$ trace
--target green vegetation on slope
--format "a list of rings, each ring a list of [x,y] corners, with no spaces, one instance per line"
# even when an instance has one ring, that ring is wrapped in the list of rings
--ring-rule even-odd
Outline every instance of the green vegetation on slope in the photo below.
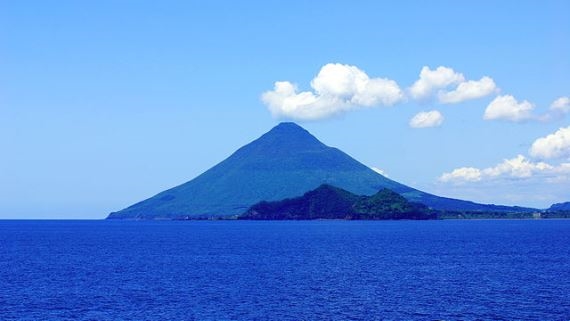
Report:
[[[300,197],[273,202],[261,202],[253,206],[238,219],[261,220],[296,220],[329,219],[374,220],[401,219],[437,219],[435,212],[430,210],[424,205],[410,202],[398,194],[388,189],[383,189],[371,196],[359,196],[342,189],[330,185],[324,184],[314,190],[306,193]]]

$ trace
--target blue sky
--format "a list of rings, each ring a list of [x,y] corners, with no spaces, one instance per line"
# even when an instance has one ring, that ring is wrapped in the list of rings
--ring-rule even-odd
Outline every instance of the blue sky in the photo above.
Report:
[[[0,10],[0,218],[99,218],[197,176],[282,120],[294,119],[328,145],[338,147],[367,165],[381,169],[392,179],[440,195],[468,199],[481,202],[546,207],[555,202],[570,201],[570,107],[567,99],[570,95],[570,1],[477,1],[459,5],[454,1],[382,3],[378,1],[272,1],[239,3],[231,1],[56,1],[1,1]],[[289,91],[275,91],[275,82],[291,86]],[[423,80],[413,89],[425,66]]]

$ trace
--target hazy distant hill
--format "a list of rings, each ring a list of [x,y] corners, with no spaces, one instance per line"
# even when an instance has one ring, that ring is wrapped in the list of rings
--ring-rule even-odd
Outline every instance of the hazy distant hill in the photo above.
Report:
[[[553,204],[550,208],[542,212],[542,217],[545,218],[570,218],[570,202],[564,202],[562,203]]]
[[[109,215],[113,219],[171,219],[189,217],[210,217],[242,214],[251,206],[261,201],[274,201],[299,196],[324,184],[334,185],[358,195],[371,195],[384,188],[397,192],[411,201],[423,203],[432,208],[443,210],[484,211],[527,211],[528,209],[503,206],[484,205],[471,202],[439,197],[419,191],[389,179],[375,172],[338,149],[326,146],[304,129],[294,123],[281,123],[256,140],[244,146],[223,161],[189,182],[162,192],[148,199]]]
[[[565,202],[563,203],[557,203],[552,205],[548,210],[551,211],[570,211],[570,202]]]
[[[433,219],[438,218],[435,213],[422,204],[410,202],[400,195],[388,189],[384,189],[371,196],[358,196],[347,191],[324,183],[316,189],[308,192],[300,197],[271,202],[264,201],[254,205],[238,219],[259,220],[301,220],[324,219],[376,220],[395,219]]]

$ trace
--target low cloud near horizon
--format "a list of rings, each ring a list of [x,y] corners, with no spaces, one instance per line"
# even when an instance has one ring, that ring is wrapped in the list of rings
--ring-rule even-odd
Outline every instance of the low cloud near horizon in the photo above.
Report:
[[[565,180],[570,181],[570,163],[564,163],[555,166],[544,162],[534,162],[522,155],[518,155],[510,159],[505,159],[500,163],[492,167],[481,169],[473,167],[463,167],[455,169],[451,172],[445,173],[438,179],[445,183],[454,183],[459,184],[471,182],[478,182],[484,180],[499,179],[503,178],[512,179],[524,179],[539,175],[548,179],[552,179],[561,180],[560,174],[564,175]]]
[[[566,184],[570,183],[570,126],[565,128],[561,128],[552,134],[536,139],[529,150],[529,155],[534,158],[541,160],[539,161],[534,161],[522,155],[518,155],[510,159],[505,159],[500,163],[494,166],[482,169],[474,167],[461,167],[441,175],[438,179],[440,183],[464,184],[484,181],[509,180],[515,179],[520,180],[531,180],[538,181],[549,184],[562,183]],[[557,164],[547,163],[545,160],[562,160]]]
[[[568,199],[568,187],[570,183],[570,162],[562,163],[556,165],[538,161],[533,161],[522,155],[517,155],[516,157],[504,160],[496,165],[486,168],[466,167],[458,168],[439,177],[438,181],[434,186],[433,193],[459,199],[465,198],[482,203],[495,203],[495,197],[488,191],[504,191],[503,197],[506,201],[503,205],[512,205],[531,204],[535,202],[546,204],[552,204]]]

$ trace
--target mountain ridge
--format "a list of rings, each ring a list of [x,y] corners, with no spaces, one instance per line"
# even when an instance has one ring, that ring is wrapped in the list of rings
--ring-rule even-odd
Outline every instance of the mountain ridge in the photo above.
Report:
[[[561,202],[563,203],[558,203],[552,204],[548,210],[553,211],[570,211],[570,202]]]

